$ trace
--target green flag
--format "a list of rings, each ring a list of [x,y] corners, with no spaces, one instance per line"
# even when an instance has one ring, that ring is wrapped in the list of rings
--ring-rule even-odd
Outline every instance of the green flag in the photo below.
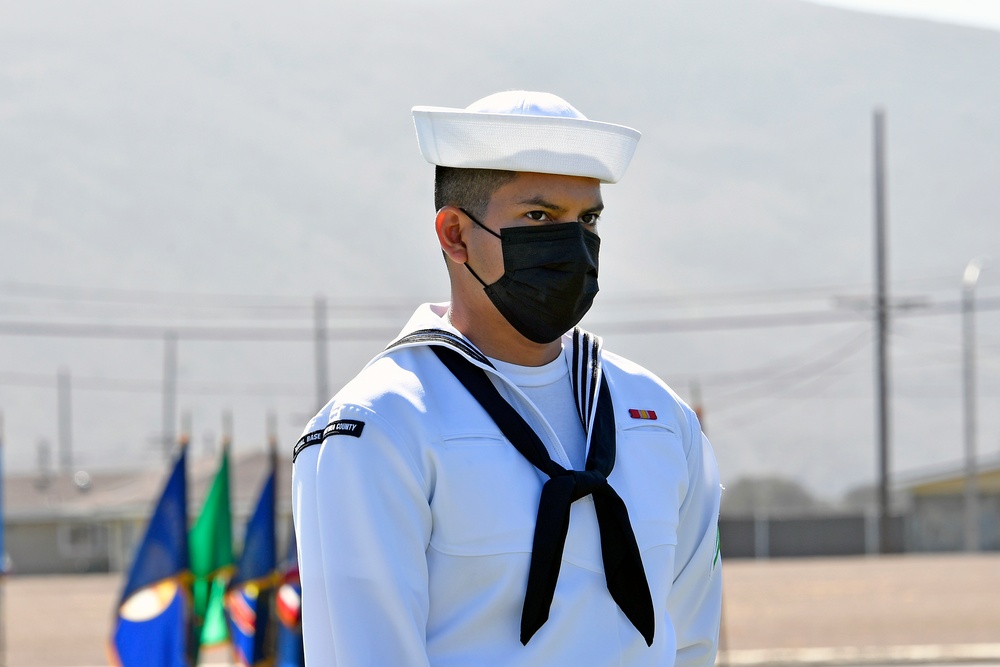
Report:
[[[233,557],[229,481],[229,445],[225,441],[218,471],[205,499],[200,515],[189,533],[190,566],[193,577],[192,590],[194,612],[193,617],[193,664],[197,664],[198,646],[218,644],[228,640],[228,631],[224,611],[224,599],[226,586],[231,575],[234,561]]]

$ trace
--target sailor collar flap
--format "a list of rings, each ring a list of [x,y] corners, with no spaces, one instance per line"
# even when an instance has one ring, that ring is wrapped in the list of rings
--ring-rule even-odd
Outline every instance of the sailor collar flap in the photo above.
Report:
[[[603,377],[601,358],[602,338],[577,327],[562,340],[571,344],[570,369],[574,398],[585,433],[590,435],[596,411],[598,391]],[[485,355],[469,341],[457,333],[441,328],[427,328],[412,331],[394,340],[373,361],[396,350],[420,346],[443,346],[453,350],[475,365],[505,381],[509,382],[494,366]]]

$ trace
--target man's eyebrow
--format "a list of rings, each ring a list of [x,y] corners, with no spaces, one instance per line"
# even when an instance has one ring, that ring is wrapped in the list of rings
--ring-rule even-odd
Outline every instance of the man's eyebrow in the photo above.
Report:
[[[539,196],[534,196],[520,201],[519,204],[536,206],[557,213],[564,213],[566,209]],[[604,202],[599,200],[596,204],[588,208],[584,213],[600,213],[604,208]]]

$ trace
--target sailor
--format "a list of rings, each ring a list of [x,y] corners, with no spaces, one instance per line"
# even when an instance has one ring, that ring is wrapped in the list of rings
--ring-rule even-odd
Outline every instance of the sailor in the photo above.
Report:
[[[633,128],[590,120],[555,94],[518,91],[493,94],[464,109],[413,107],[419,148],[435,172],[435,228],[450,279],[451,302],[420,306],[400,334],[318,413],[295,448],[293,470],[294,517],[303,597],[303,628],[307,665],[340,667],[705,666],[714,664],[720,619],[721,583],[717,528],[720,490],[716,461],[693,411],[651,372],[604,349],[600,338],[577,327],[597,295],[601,185],[621,179],[640,138]]]

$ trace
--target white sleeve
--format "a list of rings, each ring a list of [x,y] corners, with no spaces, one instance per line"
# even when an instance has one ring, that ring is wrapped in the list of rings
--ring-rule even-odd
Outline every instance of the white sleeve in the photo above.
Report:
[[[720,623],[722,590],[721,559],[718,548],[718,522],[721,494],[717,464],[709,441],[701,432],[697,419],[693,415],[690,421],[693,442],[687,454],[689,485],[680,509],[674,580],[667,601],[668,611],[675,627],[677,642],[676,667],[709,667],[715,663]]]
[[[293,470],[294,518],[299,551],[303,634],[306,664],[330,667],[364,665],[402,665],[417,667],[428,665],[425,637],[429,603],[426,552],[431,530],[431,517],[424,477],[407,444],[389,424],[368,410],[346,405],[330,416],[330,423],[344,418],[365,422],[361,436],[335,435],[298,453]]]

